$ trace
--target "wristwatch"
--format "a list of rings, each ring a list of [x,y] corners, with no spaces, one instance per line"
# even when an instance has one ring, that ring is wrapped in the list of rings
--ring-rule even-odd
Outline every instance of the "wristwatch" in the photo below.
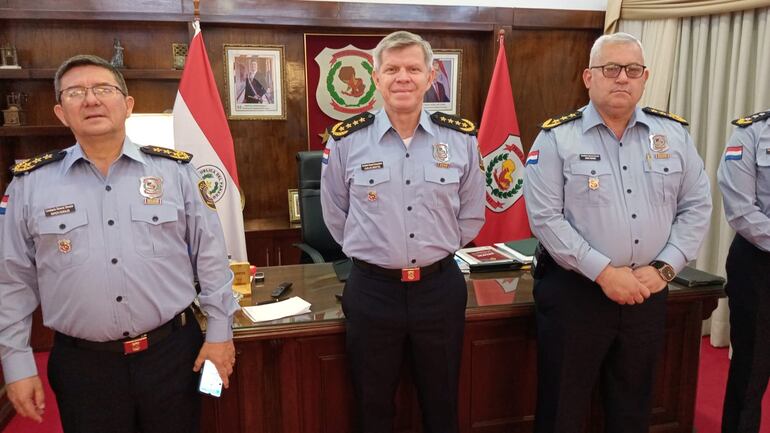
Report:
[[[674,268],[669,264],[662,261],[655,260],[649,264],[656,269],[659,273],[662,278],[667,282],[671,282],[675,278],[676,274]]]

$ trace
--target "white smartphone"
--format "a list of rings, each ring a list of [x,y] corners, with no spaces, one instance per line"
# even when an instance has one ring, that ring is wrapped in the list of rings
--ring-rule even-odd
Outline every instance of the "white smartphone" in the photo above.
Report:
[[[201,372],[199,385],[198,389],[200,393],[207,394],[216,397],[221,397],[223,383],[215,366],[211,361],[205,359]]]

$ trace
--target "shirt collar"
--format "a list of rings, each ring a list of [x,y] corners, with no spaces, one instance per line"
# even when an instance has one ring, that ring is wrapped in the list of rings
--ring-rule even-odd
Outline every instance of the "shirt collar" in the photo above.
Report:
[[[604,123],[603,119],[596,109],[592,102],[589,102],[582,110],[582,127],[583,133],[596,126]],[[634,111],[629,121],[626,129],[629,129],[633,127],[638,123],[642,123],[649,127],[650,123],[649,116],[641,110],[640,106],[636,106]]]
[[[146,165],[147,163],[147,156],[141,152],[138,145],[134,143],[126,136],[123,143],[121,154],[118,159],[124,155],[129,158]],[[63,169],[66,174],[72,166],[79,160],[87,160],[86,156],[80,144],[81,143],[76,143],[67,154],[63,161]]]
[[[392,128],[392,124],[389,119],[384,109],[380,109],[372,113],[375,115],[374,131],[377,141],[381,140],[385,133]],[[435,136],[435,126],[430,118],[430,114],[425,110],[421,110],[420,119],[418,125],[426,132],[432,136]]]

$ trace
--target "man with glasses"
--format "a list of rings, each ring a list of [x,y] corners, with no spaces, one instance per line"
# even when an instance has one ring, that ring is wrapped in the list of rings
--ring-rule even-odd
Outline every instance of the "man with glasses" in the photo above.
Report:
[[[589,66],[582,74],[591,100],[588,105],[573,113],[546,121],[529,154],[524,189],[530,225],[542,247],[536,257],[534,293],[538,336],[538,390],[535,432],[583,432],[593,387],[600,380],[606,432],[649,432],[653,376],[662,347],[665,327],[667,285],[686,263],[695,258],[708,225],[711,209],[709,182],[682,118],[654,109],[637,107],[648,77],[641,43],[631,35],[620,33],[600,37],[591,49]]]
[[[135,104],[119,71],[99,57],[80,55],[63,62],[55,76],[56,116],[71,129],[77,141],[74,146],[23,161],[12,168],[14,179],[5,192],[0,210],[0,353],[8,398],[19,414],[41,422],[45,406],[43,390],[28,341],[33,311],[41,303],[45,325],[56,331],[47,374],[57,399],[64,431],[81,433],[194,432],[199,430],[199,399],[196,374],[205,359],[215,364],[226,386],[235,361],[231,327],[232,315],[238,307],[231,294],[232,274],[228,267],[223,234],[213,202],[206,194],[205,185],[189,162],[193,155],[157,147],[138,147],[126,136],[125,122]],[[200,282],[199,302],[208,317],[205,341],[190,307],[196,295],[194,279]]]

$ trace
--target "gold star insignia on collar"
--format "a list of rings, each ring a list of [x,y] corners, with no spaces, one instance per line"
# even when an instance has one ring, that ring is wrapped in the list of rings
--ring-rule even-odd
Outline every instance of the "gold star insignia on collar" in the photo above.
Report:
[[[551,118],[545,121],[540,125],[541,129],[545,130],[549,130],[557,126],[571,122],[582,117],[582,111],[576,111],[571,113]]]
[[[435,112],[430,117],[433,122],[441,126],[445,127],[471,135],[476,135],[477,131],[474,123],[461,117],[439,112]]]
[[[374,115],[368,112],[364,112],[350,118],[337,123],[331,129],[330,134],[336,141],[351,133],[373,124],[374,119]]]
[[[144,153],[151,155],[159,156],[178,161],[184,163],[189,163],[194,155],[180,150],[170,149],[165,148],[156,146],[144,146],[139,149]]]

